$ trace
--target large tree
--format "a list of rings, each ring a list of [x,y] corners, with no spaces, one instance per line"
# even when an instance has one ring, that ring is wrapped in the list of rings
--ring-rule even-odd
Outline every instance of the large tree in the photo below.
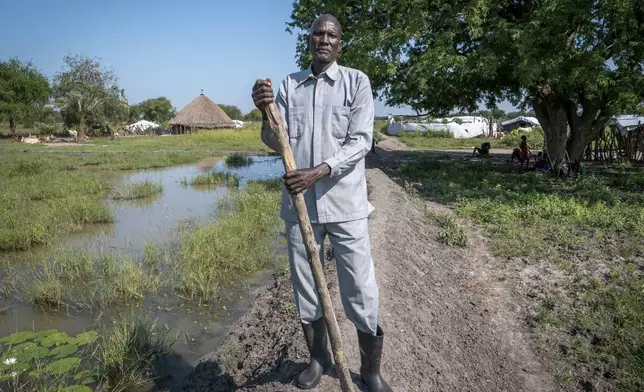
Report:
[[[220,104],[219,107],[233,120],[240,120],[244,117],[240,109],[236,106],[232,105]]]
[[[391,105],[408,105],[417,110],[441,116],[455,107],[474,111],[482,99],[491,107],[504,98],[522,107],[531,106],[545,131],[549,153],[557,161],[563,157],[566,149],[573,160],[580,156],[585,145],[600,132],[612,114],[637,105],[644,100],[644,3],[640,0],[481,0],[473,1],[451,0],[345,0],[341,1],[295,0],[288,28],[291,32],[299,28],[297,49],[299,65],[304,69],[310,61],[306,43],[308,26],[320,14],[326,12],[337,16],[344,28],[341,63],[359,68],[370,76],[375,91]]]
[[[102,67],[99,59],[79,55],[64,57],[65,69],[54,77],[54,93],[57,105],[61,108],[66,123],[77,125],[79,137],[84,136],[87,128],[96,125],[103,127],[108,127],[110,123],[123,121],[127,115],[127,104],[125,98],[124,91],[118,87],[118,79],[113,70]]]
[[[262,119],[262,115],[260,110],[256,108],[253,108],[249,113],[244,116],[244,120],[247,121],[261,121]]]
[[[157,98],[149,99],[131,107],[130,112],[138,120],[143,119],[161,124],[168,122],[175,116],[176,110],[172,105],[171,101],[164,97],[159,97]]]
[[[29,62],[22,62],[17,59],[11,59],[5,62],[0,62],[0,117],[9,122],[11,133],[15,135],[16,129],[16,124],[27,117],[35,117],[38,111],[47,102],[50,97],[50,91],[49,82],[45,76]]]

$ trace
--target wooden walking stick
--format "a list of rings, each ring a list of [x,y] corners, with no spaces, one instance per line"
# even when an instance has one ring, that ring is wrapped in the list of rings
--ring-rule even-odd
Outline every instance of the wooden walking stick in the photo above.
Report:
[[[303,194],[299,193],[291,196],[299,222],[302,235],[308,255],[318,295],[320,299],[335,362],[338,372],[342,392],[354,392],[348,368],[345,361],[339,329],[327,287],[312,228],[305,203]],[[296,169],[294,157],[289,142],[283,118],[274,102],[264,106],[261,110],[271,129],[278,139],[285,169],[287,173]]]

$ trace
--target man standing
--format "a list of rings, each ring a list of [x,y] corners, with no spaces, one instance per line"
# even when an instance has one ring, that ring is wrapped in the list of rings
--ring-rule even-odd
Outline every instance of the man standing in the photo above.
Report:
[[[341,44],[342,27],[336,18],[330,15],[322,15],[312,24],[309,44],[313,60],[310,69],[288,75],[281,83],[276,100],[270,83],[260,79],[254,84],[252,96],[258,109],[274,101],[285,120],[290,143],[298,169],[285,174],[281,214],[286,223],[289,260],[295,301],[310,354],[310,363],[298,377],[296,385],[303,389],[311,389],[319,383],[322,373],[331,366],[331,357],[327,347],[327,332],[306,251],[292,201],[288,194],[303,193],[322,261],[324,236],[328,235],[336,258],[341,298],[346,315],[356,326],[361,354],[361,375],[370,392],[390,392],[391,388],[380,375],[380,363],[383,346],[383,332],[378,323],[378,290],[371,253],[367,218],[374,208],[368,201],[364,157],[370,151],[373,135],[374,108],[371,86],[368,77],[360,71],[340,66],[336,62]],[[279,151],[279,144],[264,120],[261,133],[263,142],[275,151]]]

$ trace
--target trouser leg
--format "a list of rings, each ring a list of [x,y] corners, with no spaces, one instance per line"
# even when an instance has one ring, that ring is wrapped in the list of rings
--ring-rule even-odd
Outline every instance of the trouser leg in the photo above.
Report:
[[[368,232],[368,218],[354,221],[325,224],[336,259],[341,298],[346,315],[354,324],[358,330],[375,336],[377,331],[378,307],[378,289],[375,277],[375,272],[371,253],[370,240]]]
[[[311,269],[308,259],[308,255],[302,237],[300,228],[298,223],[286,222],[286,229],[291,280],[293,288],[294,300],[298,313],[302,322],[306,324],[310,323],[318,319],[322,316],[322,311]],[[324,266],[323,243],[325,232],[324,225],[312,224],[314,234],[320,260]]]

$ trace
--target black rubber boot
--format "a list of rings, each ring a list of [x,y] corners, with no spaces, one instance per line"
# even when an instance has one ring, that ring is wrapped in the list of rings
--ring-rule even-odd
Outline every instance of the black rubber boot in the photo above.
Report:
[[[309,324],[302,323],[305,338],[310,354],[310,362],[306,369],[301,372],[296,381],[296,386],[301,389],[312,389],[318,384],[324,371],[330,367],[331,363],[331,357],[328,348],[327,328],[323,317]]]
[[[383,343],[384,333],[379,325],[377,328],[377,336],[357,330],[361,356],[361,364],[360,373],[363,381],[367,387],[369,392],[392,392],[392,389],[382,377],[380,373],[380,366],[383,347]]]

